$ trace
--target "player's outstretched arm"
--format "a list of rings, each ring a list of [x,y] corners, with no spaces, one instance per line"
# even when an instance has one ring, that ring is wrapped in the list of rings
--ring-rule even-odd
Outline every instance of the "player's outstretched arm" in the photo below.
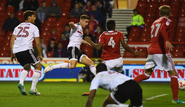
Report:
[[[69,26],[73,29],[77,28],[76,27],[74,23],[75,22],[69,22]]]
[[[97,44],[92,41],[91,40],[90,38],[86,36],[84,39],[89,43],[92,44],[90,45],[96,49],[96,50],[100,50],[102,48],[103,44],[101,43],[99,43]]]
[[[96,90],[94,89],[90,91],[90,95],[89,93],[88,99],[86,103],[86,107],[92,107],[93,100],[96,93]]]
[[[13,53],[13,48],[14,42],[16,38],[15,39],[15,35],[12,35],[10,43],[10,47],[11,55],[11,61],[14,62],[12,61],[16,60],[16,58],[14,54]]]
[[[141,53],[138,51],[134,52],[136,51],[134,51],[125,43],[123,38],[121,39],[120,40],[122,45],[124,49],[136,56],[139,56]]]
[[[40,39],[39,37],[35,37],[35,41],[37,50],[38,50],[38,55],[39,53],[38,57],[40,60],[41,62],[43,59],[42,54],[42,50],[41,46]]]

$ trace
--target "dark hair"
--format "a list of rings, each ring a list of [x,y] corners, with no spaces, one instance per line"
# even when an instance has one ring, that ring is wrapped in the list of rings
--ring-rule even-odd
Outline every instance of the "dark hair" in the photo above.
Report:
[[[169,16],[170,14],[170,6],[166,5],[163,5],[159,7],[159,10],[160,16]]]
[[[133,9],[133,12],[138,12],[138,10],[137,9]]]
[[[24,19],[25,21],[28,20],[28,17],[34,15],[36,15],[35,11],[29,10],[28,10],[24,12]]]
[[[115,21],[113,20],[109,20],[107,23],[107,29],[110,30],[115,30]]]
[[[69,24],[64,25],[69,27]]]
[[[107,66],[103,63],[99,63],[96,67],[96,72],[98,73],[102,71],[107,71]]]
[[[90,19],[90,17],[88,15],[84,14],[80,16],[80,19]]]

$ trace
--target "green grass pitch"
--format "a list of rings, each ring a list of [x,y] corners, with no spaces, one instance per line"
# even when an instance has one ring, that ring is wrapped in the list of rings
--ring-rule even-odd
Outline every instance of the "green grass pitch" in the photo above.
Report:
[[[41,94],[41,96],[34,96],[32,95],[22,96],[17,87],[18,83],[19,82],[0,82],[0,107],[85,107],[86,102],[87,100],[87,96],[82,96],[83,93],[89,91],[90,83],[83,83],[63,82],[54,82],[56,83],[40,82],[38,83],[37,88]],[[185,107],[185,105],[179,104],[173,104],[171,103],[172,97],[171,89],[170,87],[170,83],[140,83],[141,86],[143,90],[143,99],[144,101],[143,106],[146,107]],[[109,92],[99,88],[94,99],[93,103],[93,107],[102,107],[103,102],[105,98],[109,93]],[[181,100],[185,101],[185,91],[179,91],[179,98],[181,98]],[[25,82],[25,86],[27,93],[28,93],[31,86],[31,82]],[[145,99],[155,96],[160,95],[163,94],[168,94],[165,96],[155,98],[152,100],[147,100]],[[126,102],[128,104],[129,102],[130,101]]]

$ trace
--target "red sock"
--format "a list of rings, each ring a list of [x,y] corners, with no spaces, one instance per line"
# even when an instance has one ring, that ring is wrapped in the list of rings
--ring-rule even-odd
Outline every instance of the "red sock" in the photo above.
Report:
[[[178,87],[178,83],[177,76],[171,76],[171,87],[173,95],[173,98],[176,102],[178,99],[178,89],[179,91]]]
[[[143,80],[145,80],[150,78],[150,75],[148,75],[144,73],[145,74],[141,74],[134,78],[135,81],[139,83],[140,82]]]

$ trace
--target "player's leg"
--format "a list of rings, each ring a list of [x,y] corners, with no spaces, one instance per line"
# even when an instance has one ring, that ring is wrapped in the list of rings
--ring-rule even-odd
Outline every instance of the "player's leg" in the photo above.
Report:
[[[79,62],[88,66],[89,66],[91,72],[95,75],[96,75],[96,68],[94,62],[85,55],[83,54],[79,57],[79,59],[80,57]]]
[[[111,98],[110,94],[109,94],[104,101],[103,106],[104,107],[108,107],[108,105],[110,106],[111,107],[113,105],[109,105],[110,104],[118,104]]]
[[[135,77],[134,79],[136,82],[140,82],[144,80],[149,79],[151,74],[152,74],[153,70],[154,69],[156,65],[154,59],[153,60],[153,55],[148,55],[145,66],[144,69],[145,67],[145,73],[143,74],[141,74]]]
[[[75,47],[69,47],[68,50],[69,59],[69,63],[62,63],[54,65],[49,64],[46,68],[45,67],[44,73],[48,72],[54,69],[68,68],[73,69],[75,68],[77,63],[79,51],[79,49]]]
[[[114,70],[120,73],[124,74],[123,67],[123,58],[121,57],[116,59],[114,60],[116,61],[112,62],[116,64],[114,68]]]

